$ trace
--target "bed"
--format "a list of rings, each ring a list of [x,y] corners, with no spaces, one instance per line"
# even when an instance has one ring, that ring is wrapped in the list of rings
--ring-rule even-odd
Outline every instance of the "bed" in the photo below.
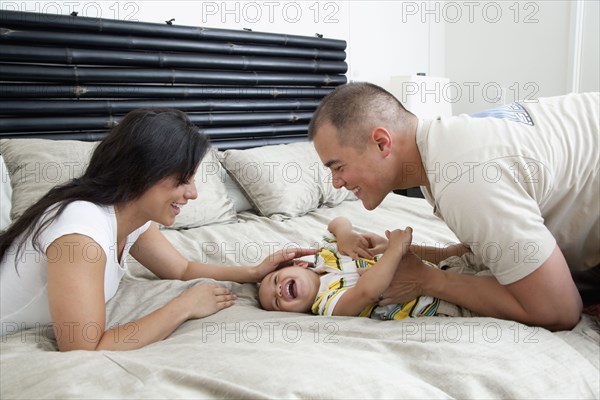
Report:
[[[357,230],[381,233],[386,229],[413,226],[416,244],[443,245],[457,241],[451,231],[433,213],[426,200],[390,193],[379,208],[369,212],[345,190],[333,190],[329,176],[306,137],[306,125],[320,99],[335,86],[346,82],[345,42],[321,37],[300,37],[96,19],[1,11],[3,50],[0,54],[0,168],[0,230],[5,227],[48,189],[82,172],[96,141],[130,109],[138,107],[175,107],[185,110],[214,143],[195,178],[200,197],[184,208],[173,226],[163,228],[164,235],[189,259],[228,265],[255,265],[274,250],[295,246],[316,247],[330,220],[336,216],[349,217]],[[237,293],[236,305],[211,316],[184,323],[165,340],[135,351],[57,352],[56,334],[50,325],[20,331],[18,326],[0,340],[0,399],[209,398],[528,398],[599,399],[600,321],[585,314],[573,330],[556,333],[494,318],[451,318],[431,317],[401,321],[376,321],[364,318],[327,317],[263,311],[258,305],[256,284],[219,283]],[[137,319],[173,299],[186,288],[203,281],[161,281],[131,259],[117,295],[107,303],[107,327]],[[173,45],[173,53],[159,51]],[[134,330],[127,339],[136,340]]]
[[[165,340],[135,351],[58,352],[52,327],[41,326],[3,336],[0,345],[0,398],[24,398],[375,398],[599,398],[600,321],[586,314],[574,329],[555,333],[515,322],[491,318],[454,318],[430,317],[400,321],[378,321],[355,317],[327,317],[264,311],[258,306],[256,285],[221,282],[239,297],[234,306],[211,316],[185,322]],[[412,225],[416,244],[442,245],[457,240],[424,200],[390,193],[378,209],[367,212],[351,193],[333,189],[311,143],[297,143],[240,150],[211,150],[202,163],[196,179],[200,198],[184,209],[173,227],[163,229],[164,234],[186,257],[201,261],[227,264],[255,265],[272,251],[293,246],[316,246],[330,219],[340,215],[350,218],[358,230],[382,233],[386,229]],[[84,165],[95,143],[38,139],[3,139],[0,146],[9,180],[3,175],[2,211],[8,208],[6,193],[11,192],[13,214],[46,190]],[[116,296],[108,302],[107,326],[131,321],[166,303],[190,285],[209,280],[163,282],[132,260]],[[48,179],[52,167],[55,179]]]

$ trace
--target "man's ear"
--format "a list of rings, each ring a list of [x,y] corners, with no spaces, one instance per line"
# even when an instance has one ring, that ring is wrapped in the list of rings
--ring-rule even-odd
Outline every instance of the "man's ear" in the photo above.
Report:
[[[391,152],[392,142],[392,138],[388,130],[382,127],[377,127],[372,130],[371,137],[374,144],[376,144],[379,149],[382,153],[382,157],[387,157]]]

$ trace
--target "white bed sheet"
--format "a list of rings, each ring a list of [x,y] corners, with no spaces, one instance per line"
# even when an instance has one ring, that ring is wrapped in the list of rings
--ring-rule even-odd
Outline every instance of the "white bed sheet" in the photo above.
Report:
[[[258,308],[255,284],[222,283],[238,295],[237,305],[206,318],[186,322],[165,340],[135,351],[121,352],[102,351],[58,353],[50,327],[41,327],[2,338],[0,345],[0,398],[310,398],[599,398],[600,330],[598,320],[586,315],[573,331],[555,333],[513,322],[490,318],[452,318],[432,317],[399,321],[376,321],[365,318],[312,316],[292,313],[268,312]],[[203,261],[250,265],[258,263],[268,252],[292,244],[315,245],[330,219],[339,214],[351,218],[356,228],[382,233],[386,229],[412,225],[416,242],[432,245],[454,242],[456,237],[432,213],[425,200],[390,195],[378,209],[371,212],[364,210],[359,202],[345,202],[334,208],[322,208],[302,217],[282,221],[270,220],[247,212],[239,214],[240,222],[236,224],[209,226],[181,231],[165,231],[165,235],[188,257]],[[168,302],[185,288],[198,282],[160,281],[133,262],[117,294],[108,304],[108,326],[135,319]]]

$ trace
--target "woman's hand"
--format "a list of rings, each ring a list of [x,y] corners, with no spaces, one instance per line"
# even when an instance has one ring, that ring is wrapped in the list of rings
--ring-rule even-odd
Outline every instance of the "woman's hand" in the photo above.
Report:
[[[197,284],[183,291],[175,301],[179,302],[184,309],[187,310],[187,319],[194,319],[206,317],[231,306],[235,303],[236,296],[228,288],[213,284]]]
[[[317,254],[318,249],[290,248],[278,251],[268,256],[257,266],[253,269],[254,273],[254,282],[260,282],[268,274],[274,271],[279,265],[300,257]]]

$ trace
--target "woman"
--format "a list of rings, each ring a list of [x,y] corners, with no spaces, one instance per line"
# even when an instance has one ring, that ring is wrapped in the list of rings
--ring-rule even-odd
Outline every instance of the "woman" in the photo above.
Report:
[[[164,306],[136,321],[106,330],[106,302],[115,295],[120,280],[126,270],[124,259],[129,254],[160,278],[184,280],[204,278],[242,282],[258,282],[278,264],[302,255],[314,254],[314,250],[297,250],[287,253],[282,251],[268,257],[258,267],[225,267],[187,261],[158,230],[158,223],[167,226],[173,223],[182,205],[197,197],[194,176],[199,164],[209,147],[208,141],[182,112],[174,110],[136,110],[129,113],[97,147],[83,176],[53,189],[31,207],[0,236],[0,319],[3,335],[7,326],[24,328],[51,323],[55,331],[59,350],[122,350],[138,348],[165,338],[186,320],[208,316],[233,304],[236,296],[224,287],[210,284],[195,285]],[[92,325],[103,333],[91,341],[84,329]]]

